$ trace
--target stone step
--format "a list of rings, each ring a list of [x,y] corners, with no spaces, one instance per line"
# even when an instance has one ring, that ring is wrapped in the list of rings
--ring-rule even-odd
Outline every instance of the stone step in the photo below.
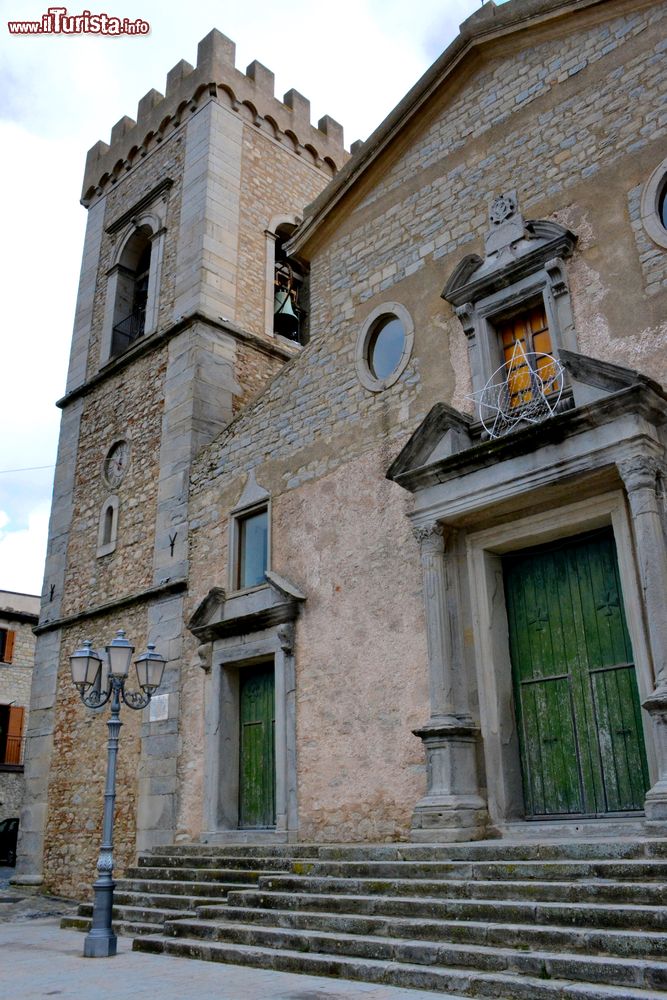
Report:
[[[220,845],[203,843],[191,844],[156,847],[146,854],[145,857],[153,857],[165,854],[170,856],[217,857],[222,856],[248,858],[292,858],[297,855],[303,857],[316,857],[322,845],[314,844],[303,844],[299,845],[287,844],[228,844]]]
[[[112,910],[112,918],[114,923],[118,921],[151,924],[154,932],[157,924],[161,929],[166,920],[176,920],[194,918],[196,914],[195,909],[182,908],[178,910],[140,905],[119,905],[115,903]],[[85,903],[79,905],[77,913],[80,917],[92,919],[93,903]]]
[[[667,899],[667,883],[638,883],[582,880],[578,882],[537,881],[533,880],[455,880],[335,878],[299,876],[264,875],[259,878],[258,888],[262,891],[321,893],[325,894],[414,896],[480,899],[523,900],[565,902],[612,902],[657,905]]]
[[[224,884],[235,884],[253,885],[264,871],[249,869],[205,868],[184,866],[178,867],[150,867],[141,865],[126,869],[123,881],[132,880],[187,881],[197,882],[208,881]]]
[[[193,912],[200,906],[220,906],[224,900],[224,895],[197,896],[179,895],[170,895],[166,892],[161,893],[121,892],[116,890],[114,894],[114,901],[115,905],[146,907],[151,908],[165,908],[171,911],[178,910]]]
[[[290,871],[293,863],[292,857],[252,857],[248,855],[230,855],[226,852],[221,854],[212,855],[208,854],[179,854],[165,853],[161,851],[148,854],[140,855],[137,864],[138,868],[177,868],[186,865],[191,868],[209,868],[231,870],[263,870]],[[304,864],[311,859],[304,859]]]
[[[159,894],[163,893],[173,895],[204,896],[214,895],[224,897],[228,892],[255,887],[257,881],[250,881],[246,883],[234,882],[213,882],[205,880],[184,880],[171,879],[167,880],[153,879],[128,879],[124,878],[117,880],[116,884],[119,892],[126,893]]]
[[[309,844],[279,845],[227,845],[191,844],[157,848],[141,857],[149,859],[159,857],[225,858],[304,859],[363,861],[436,861],[495,860],[502,861],[525,860],[597,860],[655,858],[667,859],[667,838],[618,838],[580,840],[568,838],[561,840],[539,841],[521,840],[511,841],[499,839],[466,843],[444,844],[426,844],[418,843],[313,845]]]
[[[529,923],[583,927],[596,927],[656,931],[667,931],[667,907],[655,906],[584,903],[484,900],[377,895],[302,893],[253,890],[229,893],[227,901],[230,906],[298,910],[369,915],[373,914],[440,919],[481,920],[496,922]]]
[[[658,881],[667,882],[667,860],[620,860],[494,861],[364,861],[324,861],[296,859],[291,863],[291,873],[313,877],[365,878],[379,879],[392,878],[422,878],[490,880],[529,879],[561,881],[587,879]]]
[[[263,927],[234,922],[187,920],[165,922],[164,935],[256,946],[404,963],[526,975],[546,979],[568,979],[645,989],[667,987],[667,962],[634,959],[631,963],[621,958],[478,945],[473,949],[464,944],[436,942],[425,940],[398,940],[388,937],[354,935],[281,927]]]
[[[434,990],[469,997],[492,997],[507,1000],[656,1000],[656,990],[577,982],[560,979],[546,979],[495,972],[482,972],[465,969],[446,968],[367,958],[361,958],[202,940],[197,938],[180,938],[165,936],[136,938],[132,948],[138,951],[167,954],[262,968],[344,978],[409,988]]]
[[[667,933],[638,931],[549,926],[466,920],[462,921],[368,915],[360,916],[344,914],[249,908],[228,906],[197,907],[197,917],[206,920],[217,920],[348,934],[375,935],[386,937],[456,942],[470,946],[485,945],[516,948],[530,947],[536,950],[575,951],[590,955],[608,955],[626,959],[645,958],[664,959],[667,954]]]

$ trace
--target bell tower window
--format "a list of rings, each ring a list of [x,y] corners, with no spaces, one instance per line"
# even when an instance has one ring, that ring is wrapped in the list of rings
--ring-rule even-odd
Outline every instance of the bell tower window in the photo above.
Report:
[[[303,343],[305,314],[304,305],[304,273],[298,262],[288,256],[285,249],[285,244],[292,234],[294,227],[288,226],[280,226],[276,234],[274,276],[274,292],[273,333],[298,343]]]
[[[144,229],[139,229],[127,243],[118,266],[118,272],[111,349],[111,357],[122,353],[130,347],[134,341],[144,334],[146,323],[146,314],[151,256],[151,245],[150,234]]]

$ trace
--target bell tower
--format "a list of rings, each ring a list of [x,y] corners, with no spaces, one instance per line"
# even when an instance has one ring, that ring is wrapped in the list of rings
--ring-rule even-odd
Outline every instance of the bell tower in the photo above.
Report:
[[[312,127],[309,102],[294,89],[276,100],[273,73],[256,61],[243,73],[234,68],[235,44],[214,30],[199,43],[196,67],[182,60],[168,74],[164,95],[153,89],[139,101],[136,121],[126,116],[114,125],[109,143],[99,142],[87,153],[82,198],[88,216],[66,391],[60,402],[62,418],[38,636],[26,757],[27,796],[22,816],[17,882],[48,885],[57,870],[61,885],[71,871],[74,894],[80,874],[92,872],[101,809],[103,720],[86,718],[69,680],[68,655],[86,638],[102,649],[118,626],[124,628],[137,647],[153,641],[168,658],[162,687],[145,719],[127,720],[120,755],[117,850],[121,866],[139,849],[174,841],[179,733],[179,671],[188,572],[189,482],[191,461],[301,348],[307,328],[307,277],[286,258],[282,245],[303,212],[347,159],[341,127],[327,115]],[[289,323],[274,323],[277,271],[283,273]],[[90,772],[71,767],[73,753],[90,757]],[[68,830],[67,837],[45,837],[45,830]]]

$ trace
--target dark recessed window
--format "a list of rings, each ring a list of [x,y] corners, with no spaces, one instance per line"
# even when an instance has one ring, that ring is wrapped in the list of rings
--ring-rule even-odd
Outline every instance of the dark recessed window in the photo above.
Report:
[[[268,512],[265,508],[238,519],[238,567],[236,584],[239,590],[261,585],[265,580],[265,572],[267,568],[268,546]]]
[[[663,184],[658,203],[658,213],[660,221],[664,229],[667,230],[667,177],[663,183]]]
[[[380,381],[389,377],[398,367],[403,357],[405,346],[405,330],[402,322],[398,317],[391,315],[385,315],[378,319],[372,332],[368,347],[368,366],[373,376]]]

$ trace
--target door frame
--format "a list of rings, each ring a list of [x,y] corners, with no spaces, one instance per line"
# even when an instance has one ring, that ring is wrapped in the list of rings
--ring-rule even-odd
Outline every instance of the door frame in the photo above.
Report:
[[[631,528],[624,496],[620,490],[527,516],[470,534],[467,539],[468,570],[472,605],[477,687],[488,795],[488,807],[492,822],[499,824],[524,819],[525,813],[518,735],[515,714],[508,627],[501,557],[507,553],[578,535],[599,528],[611,526],[617,555],[622,597],[633,651],[640,703],[653,691],[653,677],[644,623]],[[642,709],[643,732],[651,782],[656,780],[657,766],[650,715]]]
[[[287,623],[246,637],[232,636],[214,641],[212,651],[212,668],[206,679],[205,704],[205,724],[204,842],[213,843],[268,840],[285,842],[296,839],[298,829],[296,763],[295,664],[293,652],[293,624]],[[244,668],[258,665],[263,662],[272,662],[274,667],[275,699],[275,744],[276,820],[275,829],[263,831],[239,829],[240,673]]]

